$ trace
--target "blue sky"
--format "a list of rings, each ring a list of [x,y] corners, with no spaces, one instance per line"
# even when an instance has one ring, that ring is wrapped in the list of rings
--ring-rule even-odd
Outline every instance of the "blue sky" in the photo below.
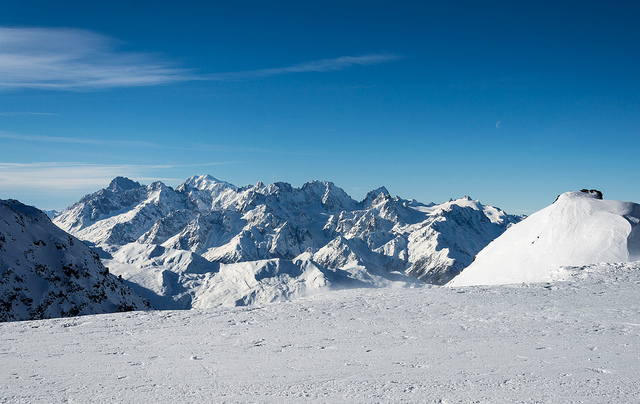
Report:
[[[285,181],[297,186],[315,179],[332,181],[356,199],[382,185],[401,197],[434,203],[467,195],[511,212],[529,214],[551,203],[559,193],[587,187],[601,189],[607,198],[640,202],[638,182],[640,139],[640,3],[632,1],[543,1],[529,2],[495,1],[397,2],[351,1],[296,2],[220,1],[205,2],[133,1],[90,2],[70,0],[55,2],[26,0],[4,4],[0,19],[0,198],[15,198],[43,209],[63,209],[85,194],[106,186],[112,177],[123,175],[147,184],[158,179],[174,187],[191,175],[207,173],[237,185]]]

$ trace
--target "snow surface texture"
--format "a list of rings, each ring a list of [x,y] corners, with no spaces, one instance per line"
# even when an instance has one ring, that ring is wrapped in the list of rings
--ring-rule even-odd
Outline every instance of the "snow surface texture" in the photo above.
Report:
[[[108,187],[85,197],[56,216],[54,222],[63,229],[95,246],[111,272],[122,275],[129,285],[158,308],[189,308],[255,304],[298,297],[323,290],[349,287],[410,286],[418,279],[431,284],[444,284],[471,262],[474,255],[511,225],[523,219],[466,197],[439,205],[428,205],[391,196],[384,187],[369,193],[363,201],[357,203],[333,183],[313,181],[297,189],[286,183],[264,184],[239,188],[209,176],[193,176],[174,190],[159,182],[146,186],[122,177],[115,178]]]
[[[81,241],[61,230],[53,224],[46,214],[33,207],[27,206],[15,200],[0,200],[0,321],[25,320],[145,309],[143,300],[107,271],[96,254]]]
[[[638,342],[640,338],[640,263],[570,267],[568,281],[549,284],[456,288],[423,287],[411,289],[352,289],[303,298],[295,301],[260,306],[181,311],[136,312],[0,324],[0,401],[15,403],[110,402],[144,403],[155,402],[218,403],[254,402],[291,403],[397,402],[430,403],[636,403],[640,386]]]
[[[602,262],[627,262],[640,260],[640,205],[634,203],[599,199],[597,192],[569,192],[563,194],[551,205],[510,228],[480,252],[473,263],[450,282],[447,286],[481,285],[544,282],[560,279],[565,275],[562,266],[586,265]]]

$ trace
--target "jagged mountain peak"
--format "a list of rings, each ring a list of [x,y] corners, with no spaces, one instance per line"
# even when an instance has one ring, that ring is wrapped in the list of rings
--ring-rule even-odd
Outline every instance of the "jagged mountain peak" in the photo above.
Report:
[[[116,192],[126,191],[138,188],[143,187],[143,185],[128,178],[120,176],[113,178],[106,190]]]
[[[182,183],[178,186],[177,191],[181,191],[190,189],[194,189],[204,191],[220,191],[228,188],[231,189],[237,189],[237,187],[227,182],[218,179],[208,174],[203,175],[195,175],[189,178]]]
[[[452,199],[440,205],[437,205],[436,210],[449,213],[460,211],[465,208],[470,208],[477,211],[482,211],[489,219],[492,223],[501,224],[506,221],[504,220],[511,221],[517,216],[510,216],[500,209],[490,205],[484,205],[479,200],[475,200],[468,196],[456,199]],[[520,217],[521,219],[525,217]]]
[[[327,192],[345,192],[341,188],[337,187],[333,182],[328,181],[312,180],[314,181],[307,182],[302,185],[301,190],[306,191],[310,191],[315,192],[318,194],[323,194]]]
[[[484,207],[478,200],[472,200],[470,197],[466,196],[465,197],[456,199],[452,199],[437,206],[435,211],[448,212],[457,211],[461,209],[468,208],[478,211],[482,211]]]
[[[310,197],[319,197],[323,208],[330,211],[343,209],[348,210],[354,209],[357,205],[357,202],[350,197],[342,188],[336,186],[333,182],[327,181],[321,181],[316,180],[305,183],[300,189]]]
[[[256,190],[260,190],[264,188],[265,188],[265,184],[261,181],[259,181],[251,188]]]
[[[274,194],[289,193],[289,194],[293,192],[293,188],[290,183],[284,182],[276,182],[274,183],[269,185],[265,187],[265,193],[269,195]]]
[[[477,200],[472,199],[470,196],[465,196],[460,198],[454,199],[448,199],[450,200],[442,205],[446,206],[451,205],[466,206],[471,207],[475,209],[479,209],[479,208],[482,204]]]
[[[361,205],[365,208],[369,207],[370,206],[377,200],[382,196],[383,197],[390,197],[390,194],[386,188],[386,187],[383,186],[378,188],[367,193],[367,194],[361,203]]]
[[[157,191],[161,190],[163,191],[168,190],[172,190],[174,189],[160,181],[153,181],[148,187],[149,190],[153,192],[153,191]]]

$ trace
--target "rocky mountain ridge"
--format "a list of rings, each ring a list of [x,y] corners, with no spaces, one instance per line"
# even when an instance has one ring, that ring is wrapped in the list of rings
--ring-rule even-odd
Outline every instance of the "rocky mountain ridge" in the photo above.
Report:
[[[240,263],[281,261],[284,267],[297,262],[298,268],[314,266],[328,279],[315,285],[334,285],[349,279],[378,285],[400,280],[411,285],[413,277],[434,284],[444,284],[472,261],[475,254],[512,224],[523,219],[466,197],[436,205],[392,197],[384,187],[372,191],[361,201],[356,201],[331,182],[314,181],[297,188],[282,182],[266,185],[260,182],[252,186],[238,187],[210,176],[193,176],[174,189],[158,181],[146,186],[122,177],[115,178],[108,187],[87,196],[55,216],[54,222],[63,229],[103,250],[110,266],[120,268],[125,278],[139,272],[128,255],[118,251],[142,253],[147,263],[153,259],[140,245],[159,245],[167,255],[182,251],[211,263],[210,275]],[[162,287],[162,282],[146,278],[145,288],[156,291],[182,288],[189,277],[184,270],[177,270],[165,260],[158,270],[180,274],[170,288]],[[197,301],[203,283],[190,277],[193,286],[171,298]],[[289,281],[298,283],[300,271],[288,271]],[[259,271],[255,266],[241,265],[246,270]],[[219,280],[231,278],[218,274]]]
[[[15,200],[0,200],[0,321],[27,320],[144,309],[148,307],[145,302],[105,268],[96,254],[81,241],[63,231],[54,225],[45,213],[33,207],[25,205]]]

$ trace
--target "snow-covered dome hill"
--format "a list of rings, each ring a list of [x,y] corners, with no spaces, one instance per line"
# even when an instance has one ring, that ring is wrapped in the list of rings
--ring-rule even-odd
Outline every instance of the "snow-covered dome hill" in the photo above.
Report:
[[[479,252],[475,260],[447,285],[455,286],[547,282],[559,278],[562,266],[579,266],[605,262],[628,262],[640,260],[640,205],[635,203],[601,199],[603,194],[594,190],[584,190],[580,192],[568,192],[563,194],[551,205],[513,226]]]

